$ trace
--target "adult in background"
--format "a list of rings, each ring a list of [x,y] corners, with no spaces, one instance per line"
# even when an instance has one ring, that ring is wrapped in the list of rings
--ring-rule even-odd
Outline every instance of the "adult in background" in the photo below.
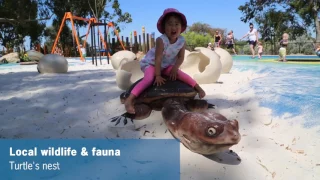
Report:
[[[222,41],[221,33],[217,30],[215,34],[215,40],[214,47],[220,47],[221,39]]]
[[[235,44],[234,41],[233,31],[231,30],[228,34],[226,38],[226,41],[227,49],[232,49],[235,55],[237,55],[235,50],[234,45]]]
[[[248,36],[249,38],[249,42],[248,40],[252,54],[252,58],[255,58],[255,50],[254,50],[256,45],[257,45],[258,42],[259,44],[258,36],[258,32],[254,27],[252,23],[250,23],[249,26],[250,30],[239,40],[241,40],[246,37]]]

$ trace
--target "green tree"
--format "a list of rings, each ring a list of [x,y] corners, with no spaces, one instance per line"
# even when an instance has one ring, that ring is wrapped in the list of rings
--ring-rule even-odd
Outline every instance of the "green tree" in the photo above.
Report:
[[[39,38],[43,32],[44,28],[45,28],[45,24],[42,20],[48,19],[48,14],[41,11],[42,10],[37,8],[39,7],[38,1],[34,0],[14,0],[16,1],[8,0],[2,0],[0,3],[0,43],[4,46],[8,46],[11,48],[15,47],[19,47],[23,43],[25,36],[30,36],[31,41],[39,41]]]
[[[283,33],[286,32],[293,35],[289,37],[294,39],[304,34],[304,30],[306,30],[302,27],[299,27],[293,28],[289,25],[291,25],[291,21],[294,17],[294,14],[293,14],[289,12],[285,12],[278,10],[274,8],[270,8],[269,10],[256,16],[254,19],[257,24],[259,24],[259,33],[260,31],[263,39],[270,38],[271,34],[271,32],[274,33],[275,39],[278,40],[281,38]]]
[[[188,31],[196,32],[197,33],[203,35],[211,35],[209,36],[214,37],[216,33],[214,32],[219,31],[222,35],[222,37],[225,37],[227,33],[226,34],[226,29],[218,28],[214,28],[210,26],[210,25],[206,23],[197,22],[193,24],[189,27],[188,26]]]
[[[119,24],[124,23],[131,23],[132,21],[131,15],[127,12],[123,12],[120,7],[120,4],[118,0],[80,0],[82,1],[76,0],[50,0],[52,1],[44,0],[39,0],[42,6],[47,7],[49,11],[50,11],[55,15],[54,18],[58,22],[59,26],[61,22],[66,11],[67,12],[72,12],[72,14],[79,17],[88,18],[95,17],[100,20],[105,20],[108,22],[113,22],[116,28],[120,31]],[[87,22],[75,20],[75,24],[81,27],[87,25]],[[111,7],[112,11],[111,9],[107,7]],[[110,4],[110,6],[106,5]]]
[[[270,11],[270,9],[276,13],[282,12],[281,15],[285,15],[284,17],[276,16],[274,17],[280,18],[288,28],[285,29],[291,32],[291,38],[294,39],[302,34],[301,31],[305,34],[307,34],[307,28],[311,27],[315,31],[316,35],[316,41],[320,44],[320,28],[319,17],[318,17],[320,9],[320,1],[318,0],[257,0],[250,0],[243,5],[238,8],[243,13],[243,17],[241,17],[241,20],[246,23],[254,19],[255,17],[260,16],[266,12]],[[279,22],[280,20],[275,19],[276,22]],[[275,9],[276,8],[279,10],[275,11]]]
[[[187,31],[187,32],[182,34],[185,38],[186,39],[187,49],[191,51],[196,47],[205,47],[207,46],[209,42],[213,42],[213,38],[209,35],[205,35],[195,32],[191,31]]]

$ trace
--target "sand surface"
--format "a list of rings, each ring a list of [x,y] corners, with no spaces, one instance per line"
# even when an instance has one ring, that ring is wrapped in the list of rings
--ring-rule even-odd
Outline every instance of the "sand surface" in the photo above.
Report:
[[[115,72],[109,64],[94,66],[89,62],[81,65],[70,66],[68,74],[39,74],[36,70],[36,66],[32,65],[11,69],[0,69],[0,138],[102,138],[172,138],[162,120],[160,112],[152,112],[151,116],[144,120],[135,121],[135,128],[142,127],[138,130],[124,129],[109,129],[106,125],[107,119],[124,113],[124,106],[120,104],[119,96],[122,91],[117,86],[115,80]],[[209,180],[218,179],[256,180],[269,179],[279,179],[283,180],[292,179],[315,180],[320,178],[320,136],[317,128],[311,129],[305,129],[300,125],[304,120],[301,116],[290,120],[285,117],[276,118],[271,116],[272,110],[259,106],[259,100],[255,96],[254,89],[241,94],[234,92],[248,83],[254,78],[261,76],[251,71],[240,72],[233,68],[230,73],[221,75],[218,83],[201,86],[207,91],[206,99],[217,106],[215,110],[230,119],[238,119],[242,138],[239,144],[232,147],[232,152],[225,152],[209,157],[193,153],[181,145],[181,179]]]

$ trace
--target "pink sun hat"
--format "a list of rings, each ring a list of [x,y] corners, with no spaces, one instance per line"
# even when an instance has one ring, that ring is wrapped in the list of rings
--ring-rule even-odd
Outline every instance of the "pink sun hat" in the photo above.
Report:
[[[166,18],[164,17],[170,13],[175,13],[181,17],[182,23],[182,27],[181,32],[184,32],[186,29],[187,25],[187,21],[185,15],[177,10],[177,9],[172,8],[169,8],[165,9],[161,17],[158,19],[157,26],[158,31],[163,34],[164,32],[164,27],[162,27],[164,18]]]

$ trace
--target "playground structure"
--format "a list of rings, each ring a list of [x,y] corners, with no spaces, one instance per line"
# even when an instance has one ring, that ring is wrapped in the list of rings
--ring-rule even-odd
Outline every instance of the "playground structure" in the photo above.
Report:
[[[54,52],[60,37],[60,34],[67,19],[68,21],[68,18],[71,22],[72,33],[76,42],[77,46],[77,49],[80,55],[80,60],[85,62],[85,58],[83,56],[77,34],[76,29],[74,25],[74,20],[79,20],[87,22],[89,24],[85,39],[83,43],[83,48],[86,48],[86,42],[91,29],[91,36],[92,56],[92,62],[94,65],[94,58],[96,61],[96,65],[97,63],[97,51],[95,31],[95,27],[98,26],[104,26],[105,28],[105,33],[104,38],[98,27],[98,32],[100,39],[101,42],[103,46],[104,50],[100,50],[100,46],[99,45],[100,62],[101,64],[101,54],[102,52],[104,56],[107,52],[108,64],[110,55],[108,46],[105,40],[106,38],[107,40],[107,35],[110,27],[113,27],[115,33],[124,51],[126,47],[124,47],[120,38],[117,31],[114,26],[113,23],[109,22],[110,23],[104,23],[98,22],[96,18],[84,18],[72,15],[72,13],[70,12],[66,12],[63,18],[57,35],[56,38],[52,47],[51,53],[53,54]],[[106,26],[108,26],[108,30],[107,31]],[[98,39],[98,45],[99,43],[99,37]]]
[[[80,45],[81,43],[87,50],[87,57],[92,56],[92,64],[97,63],[97,56],[100,56],[100,65],[101,63],[101,54],[108,60],[109,65],[109,58],[115,53],[122,50],[127,50],[132,52],[135,54],[140,53],[144,54],[148,51],[155,46],[155,32],[147,33],[144,26],[140,32],[134,30],[127,36],[121,35],[119,38],[119,34],[112,22],[106,23],[104,20],[103,23],[99,22],[94,18],[85,18],[73,16],[71,12],[66,12],[64,16],[52,47],[52,49],[49,48],[44,44],[41,46],[40,42],[29,48],[44,54],[55,54],[55,50],[58,44],[63,27],[68,19],[69,21],[70,19],[72,28],[71,29],[74,42],[73,44],[73,48],[76,48],[75,54],[71,56],[69,47],[65,47],[63,50],[62,55],[66,57],[77,57],[78,52],[79,53],[81,61],[88,59],[83,57]],[[87,22],[87,32],[83,35],[79,35],[78,30],[74,24],[74,20],[78,20]],[[3,55],[12,52],[16,50],[12,49],[7,43],[2,52]],[[97,26],[104,26],[104,31],[106,32],[101,33],[100,29],[94,28]],[[87,43],[89,34],[91,35],[91,43]],[[114,33],[110,33],[108,29],[113,28]],[[98,38],[95,35],[96,32],[99,35]],[[89,44],[91,47],[85,47]],[[99,46],[95,46],[97,42]],[[83,39],[83,41],[78,41]]]
[[[98,22],[97,22],[95,18],[91,18],[86,35],[86,37],[84,41],[84,48],[85,48],[88,35],[90,30],[91,30],[91,37],[92,57],[92,64],[94,64],[94,59],[97,66],[97,53],[96,38],[94,37],[95,31],[95,27],[98,26],[104,26],[104,32],[105,30],[104,37],[102,35],[99,28],[98,29],[101,45],[99,45],[99,38],[97,39],[98,43],[99,51],[98,51],[100,58],[100,64],[102,64],[101,59],[101,54],[102,52],[104,57],[106,54],[108,63],[109,65],[110,51],[110,47],[108,47],[108,43],[104,40],[107,40],[107,35],[109,32],[109,28],[112,27],[120,43],[123,50],[126,50],[119,36],[118,32],[115,28],[112,22],[106,23],[104,19],[104,23]],[[105,48],[102,50],[99,48],[103,46]],[[108,26],[108,30],[107,28]]]

